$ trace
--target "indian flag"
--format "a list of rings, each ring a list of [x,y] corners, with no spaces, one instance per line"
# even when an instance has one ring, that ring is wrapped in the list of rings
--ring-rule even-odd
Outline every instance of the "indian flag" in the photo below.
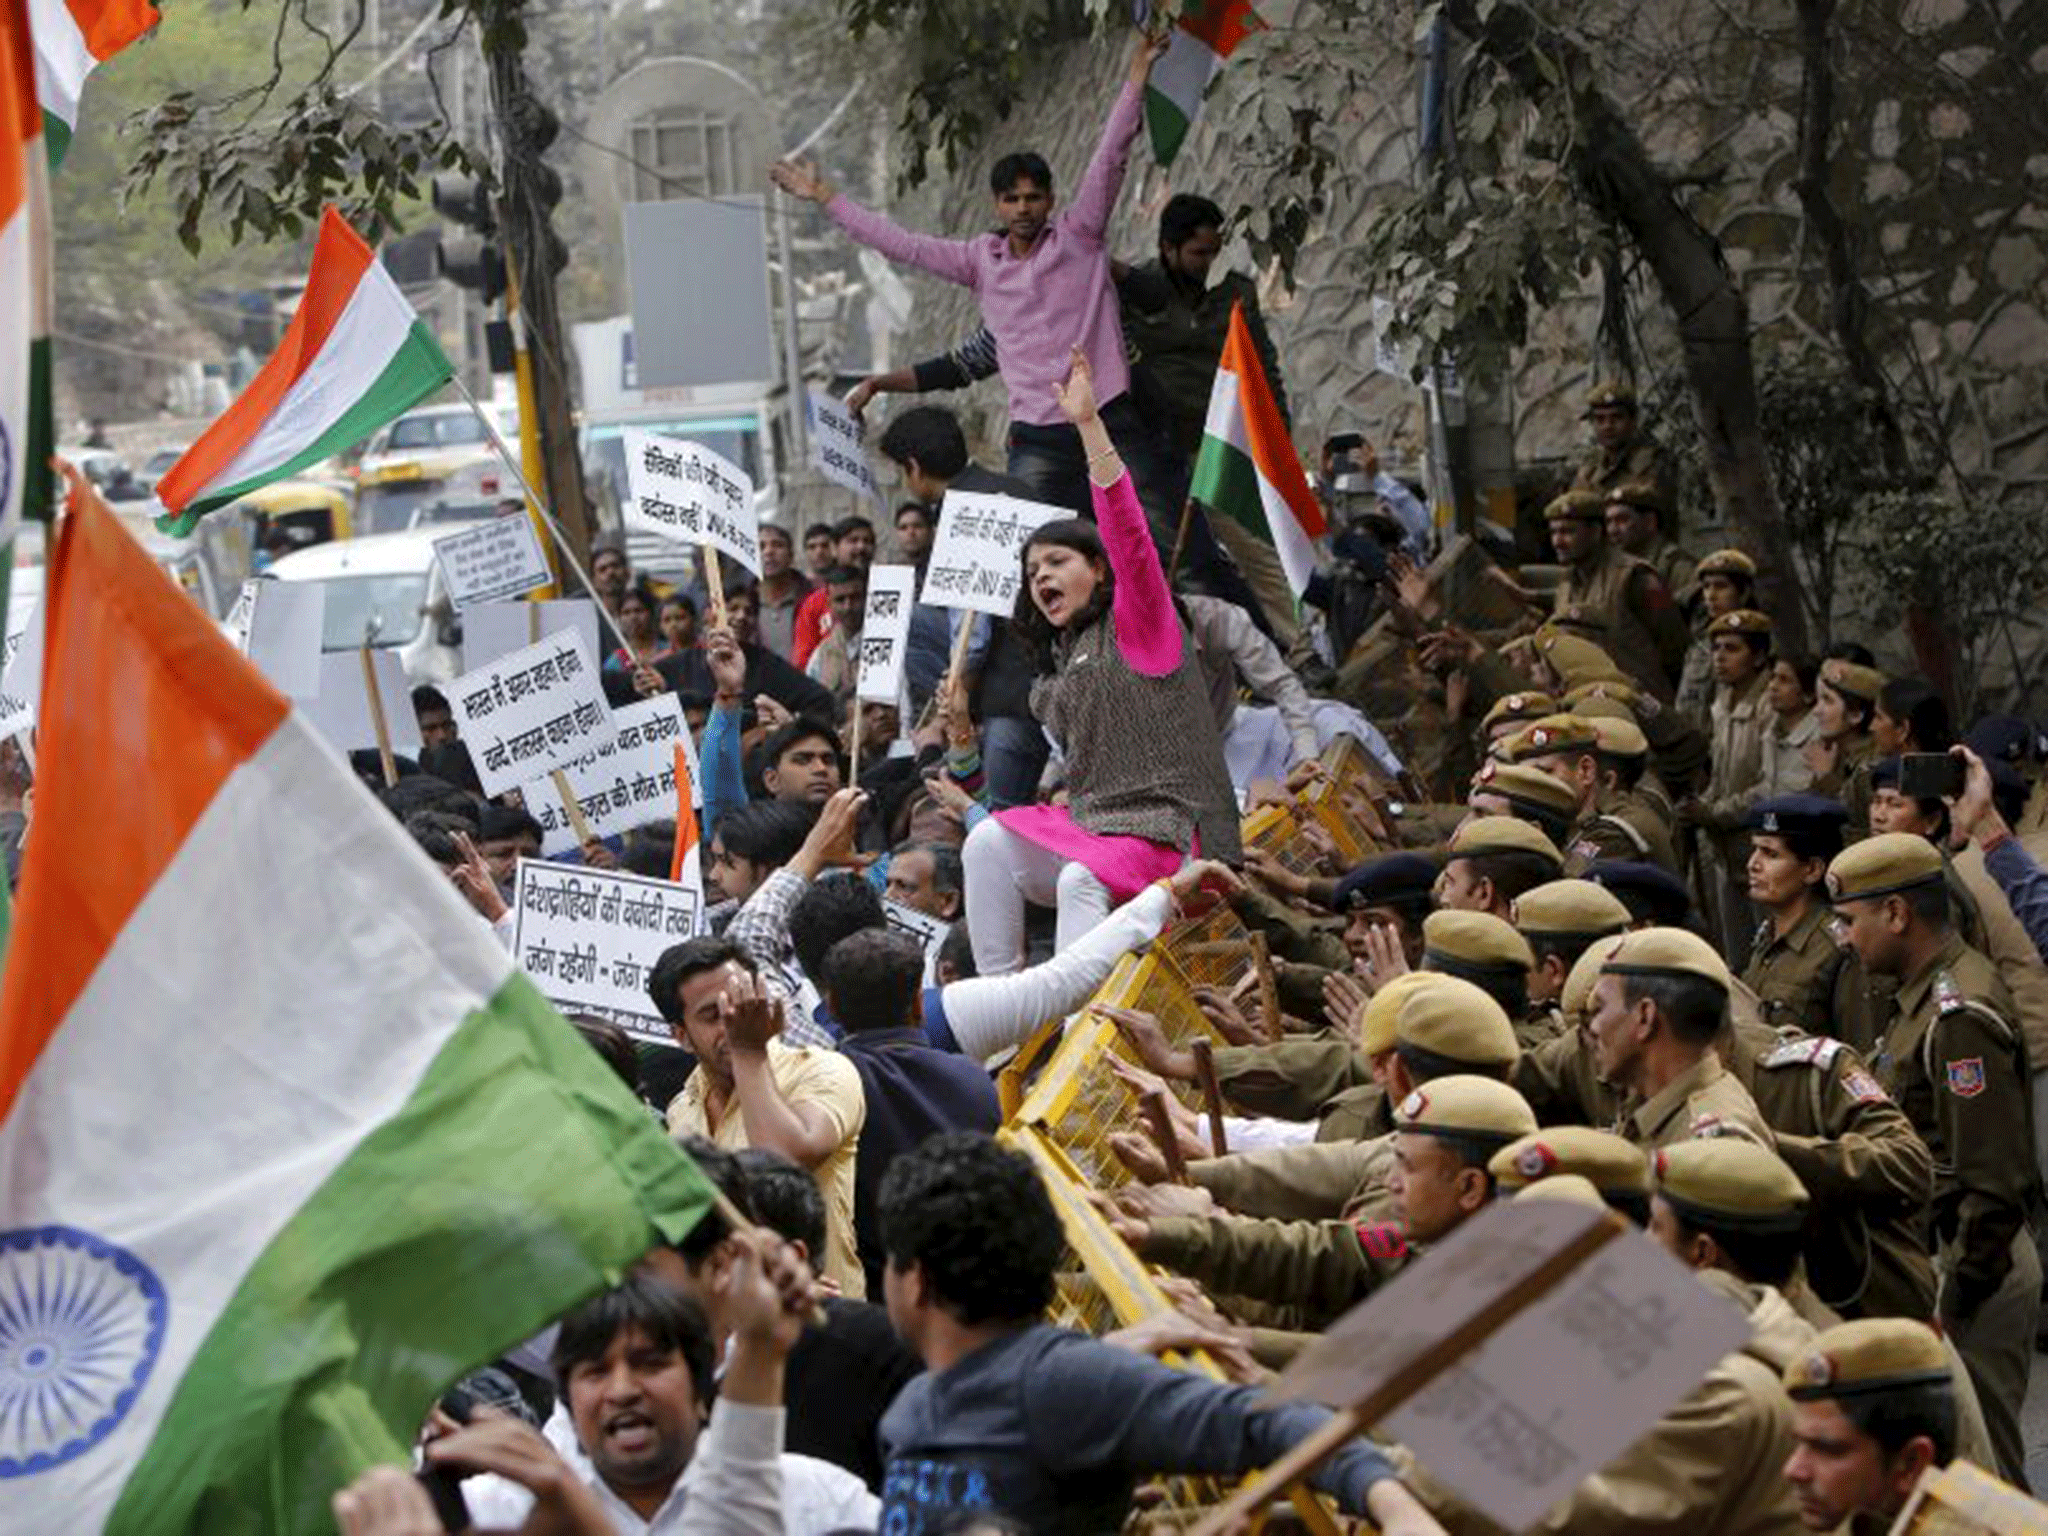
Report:
[[[1240,305],[1235,306],[1213,386],[1203,437],[1191,478],[1190,495],[1198,503],[1229,517],[1273,548],[1296,594],[1304,593],[1318,561],[1314,541],[1328,529],[1322,509],[1309,486],[1266,377]]]
[[[26,3],[22,0],[0,0],[0,548],[9,547],[23,516],[47,519],[51,476],[47,462],[53,447],[50,384],[51,276],[47,176]]]
[[[674,773],[677,799],[676,828],[669,879],[702,892],[700,834],[693,801],[695,797],[686,747],[679,743],[674,750]]]
[[[166,532],[183,536],[207,512],[351,447],[443,386],[453,375],[454,367],[370,248],[331,207],[323,214],[307,286],[281,344],[235,402],[161,479],[156,491],[167,510],[158,525]]]
[[[330,1493],[372,1462],[403,1462],[425,1409],[449,1383],[611,1282],[647,1249],[686,1234],[712,1200],[704,1178],[514,966],[504,948],[286,700],[249,666],[100,503],[87,498],[61,523],[51,564],[37,799],[0,1003],[0,1522],[9,1532],[331,1532]]]
[[[1188,0],[1179,18],[1167,50],[1152,70],[1144,101],[1146,121],[1157,162],[1164,167],[1173,160],[1192,125],[1209,84],[1246,36],[1265,27],[1248,0]]]
[[[158,11],[145,0],[27,0],[35,38],[37,96],[40,103],[50,167],[59,165],[76,130],[84,81],[94,69],[159,23]]]

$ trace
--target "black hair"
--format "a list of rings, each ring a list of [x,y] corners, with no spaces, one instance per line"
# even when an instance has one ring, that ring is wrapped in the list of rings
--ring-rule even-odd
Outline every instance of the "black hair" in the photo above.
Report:
[[[543,830],[537,820],[524,808],[493,803],[485,806],[481,812],[478,833],[481,839],[492,841],[529,835],[537,844],[544,839]]]
[[[424,746],[419,755],[420,777],[431,777],[455,789],[469,802],[483,801],[482,785],[467,744],[458,739]],[[474,814],[474,804],[468,808]]]
[[[1908,728],[1913,752],[1944,753],[1954,744],[1954,728],[1946,703],[1935,689],[1922,679],[1909,677],[1890,680],[1880,691],[1876,707]]]
[[[1537,852],[1518,849],[1505,849],[1500,851],[1466,855],[1452,854],[1451,859],[1464,858],[1471,864],[1474,876],[1489,881],[1501,901],[1513,901],[1529,890],[1558,878],[1558,866],[1555,861]]]
[[[1523,935],[1539,965],[1546,959],[1557,958],[1568,973],[1595,941],[1612,934],[1591,934],[1546,932],[1539,935],[1524,931]]]
[[[850,514],[834,524],[831,530],[835,542],[856,531],[865,530],[871,534],[875,533],[875,526],[871,518],[861,514]]]
[[[585,1014],[566,1015],[568,1022],[637,1097],[640,1092],[639,1054],[630,1038],[621,1027],[612,1021]]]
[[[1716,1243],[1739,1278],[1758,1284],[1782,1287],[1790,1281],[1798,1266],[1806,1238],[1803,1230],[1765,1232],[1730,1224],[1717,1223],[1711,1214],[1673,1206],[1673,1213],[1682,1236],[1705,1235]]]
[[[969,458],[965,437],[956,415],[938,406],[916,406],[893,417],[876,444],[882,456],[898,466],[907,466],[913,459],[924,473],[949,482],[966,468]]]
[[[814,881],[790,910],[787,927],[790,942],[803,972],[815,983],[823,984],[826,957],[841,940],[864,929],[885,927],[887,921],[880,895],[864,876],[841,872]]]
[[[660,599],[657,614],[663,609],[672,606],[681,607],[691,613],[693,617],[698,615],[699,609],[695,600],[687,592],[676,588]],[[729,603],[734,593],[729,591],[726,595]]]
[[[994,1322],[1023,1325],[1038,1319],[1053,1298],[1056,1272],[1068,1247],[1060,1220],[1032,1162],[1025,1154],[1007,1149],[987,1135],[947,1132],[892,1160],[878,1193],[878,1230],[889,1265],[899,1271],[920,1266],[939,1303],[965,1326]]]
[[[814,1265],[822,1261],[827,1239],[827,1215],[823,1196],[813,1175],[785,1155],[765,1148],[745,1148],[734,1154],[747,1179],[755,1218],[787,1241],[802,1244]]]
[[[452,783],[429,774],[415,773],[402,778],[395,784],[377,789],[378,800],[402,822],[419,812],[438,812],[463,818],[474,831],[479,815],[476,801]]]
[[[1483,1064],[1464,1062],[1397,1039],[1395,1051],[1412,1081],[1418,1085],[1449,1076],[1463,1074],[1482,1076],[1496,1081],[1507,1082],[1513,1070],[1512,1064]]]
[[[803,533],[802,542],[806,545],[815,538],[833,539],[834,535],[834,529],[832,524],[824,522],[816,522],[806,527]]]
[[[1426,950],[1422,969],[1459,978],[1479,988],[1495,1001],[1511,1019],[1519,1017],[1528,1009],[1527,969],[1474,964],[1435,950]]]
[[[1822,660],[1840,660],[1866,668],[1875,668],[1875,655],[1868,647],[1853,641],[1838,641],[1827,646],[1822,654]]]
[[[450,866],[463,862],[463,854],[455,839],[456,834],[473,834],[475,825],[457,816],[435,811],[419,811],[404,820],[404,829],[435,864]]]
[[[423,684],[411,688],[411,703],[416,716],[432,712],[452,713],[451,706],[442,691],[433,685]]]
[[[1931,928],[1946,930],[1954,924],[1954,905],[1945,880],[1932,880],[1899,892],[1917,922]]]
[[[733,1151],[719,1147],[703,1136],[686,1135],[675,1138],[676,1145],[693,1161],[709,1183],[747,1220],[755,1220],[757,1215],[749,1173]],[[693,1273],[700,1269],[719,1245],[732,1235],[732,1229],[715,1208],[707,1210],[689,1231],[670,1245]]]
[[[836,565],[824,571],[820,579],[826,586],[854,583],[865,584],[868,578],[866,572],[854,566]]]
[[[1956,1456],[1959,1414],[1953,1382],[1940,1379],[1876,1391],[1850,1393],[1831,1399],[1850,1423],[1877,1443],[1888,1465],[1913,1438],[1924,1436],[1932,1442],[1934,1465],[1945,1466]]]
[[[970,934],[964,916],[952,923],[940,945],[937,957],[938,964],[950,967],[956,979],[970,979],[977,975]]]
[[[1609,1209],[1621,1214],[1639,1229],[1647,1229],[1651,1216],[1650,1196],[1642,1191],[1624,1190],[1600,1190],[1601,1197]]]
[[[1623,791],[1632,790],[1638,785],[1647,766],[1645,757],[1614,754],[1596,750],[1593,754],[1598,772],[1613,774],[1616,786]]]
[[[1733,636],[1742,640],[1757,658],[1770,658],[1773,653],[1773,639],[1771,635],[1740,631]],[[1728,638],[1725,633],[1714,638]]]
[[[1225,223],[1225,217],[1221,208],[1211,200],[1198,194],[1178,193],[1169,199],[1160,214],[1158,236],[1161,245],[1179,246],[1203,229],[1212,228],[1221,231]]]
[[[1780,650],[1775,657],[1775,662],[1791,667],[1802,690],[1810,699],[1815,692],[1819,674],[1819,661],[1805,654]]]
[[[776,536],[794,545],[795,541],[791,530],[777,523],[763,522],[758,527],[757,538],[772,535]]]
[[[647,823],[626,833],[620,857],[620,866],[628,872],[656,879],[666,879],[673,865],[677,823],[671,818]]]
[[[619,1284],[572,1309],[560,1321],[551,1356],[552,1368],[566,1395],[570,1375],[578,1365],[601,1361],[615,1340],[628,1329],[637,1330],[656,1348],[681,1355],[688,1369],[699,1406],[711,1404],[715,1393],[715,1350],[710,1326],[701,1308],[690,1296],[656,1275],[634,1271]]]
[[[1047,193],[1053,192],[1052,172],[1042,155],[1032,151],[1022,151],[1004,155],[996,161],[991,170],[989,180],[991,193],[999,196],[1013,189],[1020,181],[1029,180]]]
[[[742,946],[723,936],[701,935],[671,946],[663,951],[648,976],[647,991],[660,1016],[672,1026],[682,1024],[682,1011],[679,996],[680,987],[693,976],[736,962],[749,976],[757,974],[758,968]]]
[[[1689,974],[1621,975],[1624,999],[1632,1005],[1647,997],[1655,1005],[1664,1023],[1678,1040],[1694,1046],[1711,1045],[1728,1017],[1728,990],[1705,977]]]
[[[1421,1131],[1416,1134],[1427,1134],[1451,1155],[1463,1169],[1475,1169],[1485,1174],[1489,1198],[1495,1193],[1497,1188],[1494,1177],[1488,1170],[1488,1163],[1516,1138],[1475,1134],[1441,1134],[1431,1131]]]
[[[1030,550],[1043,544],[1067,548],[1099,564],[1102,572],[1089,602],[1071,618],[1063,633],[1077,635],[1112,609],[1115,575],[1096,525],[1084,519],[1072,518],[1047,523],[1031,534],[1020,554],[1020,585],[1011,629],[1035,657],[1040,673],[1053,670],[1053,644],[1060,632],[1041,614],[1032,598],[1028,575]]]
[[[932,886],[942,894],[964,894],[964,868],[959,847],[953,844],[925,841],[905,843],[894,850],[894,857],[910,853],[923,853],[931,858],[933,866]]]
[[[660,601],[648,579],[643,575],[633,580],[621,595],[619,601],[621,609],[627,600],[633,600],[642,604],[653,618],[658,618]]]
[[[840,741],[831,725],[811,717],[799,715],[767,737],[761,749],[764,771],[777,765],[782,757],[800,743],[814,739],[826,740],[837,753]]]
[[[858,930],[832,945],[823,960],[822,988],[830,999],[836,1020],[850,1033],[903,1028],[916,1022],[924,965],[923,947],[910,937],[885,927]]]
[[[797,854],[817,819],[816,808],[770,799],[743,804],[723,814],[713,832],[726,854],[769,869],[781,867]]]

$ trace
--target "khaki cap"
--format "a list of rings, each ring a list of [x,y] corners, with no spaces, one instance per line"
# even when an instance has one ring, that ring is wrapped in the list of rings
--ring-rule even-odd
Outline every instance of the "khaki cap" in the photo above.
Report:
[[[1667,509],[1667,505],[1657,486],[1651,481],[1629,481],[1617,485],[1606,491],[1605,500],[1608,505],[1618,504],[1663,514]]]
[[[1644,759],[1650,750],[1647,737],[1635,720],[1622,706],[1612,704],[1613,714],[1601,714],[1593,716],[1600,754],[1628,759]],[[1598,705],[1603,701],[1593,700],[1589,704]]]
[[[1940,1337],[1929,1324],[1907,1318],[1864,1318],[1820,1331],[1809,1348],[1784,1371],[1783,1382],[1789,1397],[1802,1401],[1881,1392],[1954,1381]]]
[[[1489,1162],[1489,1171],[1502,1189],[1513,1190],[1563,1175],[1582,1177],[1604,1196],[1647,1195],[1652,1188],[1649,1162],[1644,1150],[1612,1132],[1579,1126],[1548,1126],[1506,1147]]]
[[[1542,770],[1520,765],[1488,762],[1473,777],[1472,792],[1483,792],[1505,798],[1514,809],[1535,815],[1545,813],[1569,819],[1577,813],[1578,798],[1575,792],[1556,777]]]
[[[1753,583],[1757,573],[1755,561],[1741,550],[1732,548],[1711,552],[1698,561],[1695,572],[1696,580],[1712,575],[1729,577],[1748,583]]]
[[[1467,1068],[1507,1071],[1520,1059],[1520,1049],[1511,1024],[1500,1005],[1475,984],[1454,976],[1438,975],[1435,985],[1410,991],[1402,1003],[1396,1021],[1396,1041]]]
[[[1594,384],[1586,398],[1586,409],[1589,414],[1593,409],[1617,407],[1635,411],[1638,405],[1636,391],[1632,385],[1618,380],[1607,380]]]
[[[1804,1224],[1809,1201],[1808,1191],[1785,1162],[1774,1152],[1744,1138],[1727,1136],[1682,1141],[1657,1150],[1651,1159],[1657,1193],[1680,1214],[1701,1224],[1765,1233],[1796,1233]]]
[[[1545,1178],[1519,1188],[1513,1198],[1524,1200],[1539,1199],[1560,1200],[1588,1207],[1607,1209],[1607,1203],[1596,1186],[1584,1177],[1573,1174],[1562,1174]],[[1498,1163],[1498,1156],[1492,1162]]]
[[[1604,522],[1605,497],[1598,491],[1574,488],[1566,491],[1547,504],[1543,511],[1546,522],[1568,520]]]
[[[1396,1129],[1402,1132],[1496,1140],[1505,1144],[1527,1135],[1537,1127],[1535,1114],[1521,1094],[1506,1084],[1487,1077],[1457,1074],[1436,1079],[1413,1090],[1393,1110]]]
[[[1593,753],[1597,748],[1597,732],[1590,721],[1572,714],[1552,714],[1534,721],[1509,740],[1506,745],[1510,761],[1519,762],[1531,757],[1558,754]]]
[[[1584,951],[1569,972],[1558,998],[1558,1008],[1569,1026],[1576,1028],[1584,1023],[1589,1009],[1591,995],[1601,973],[1600,945],[1595,944]]]
[[[1475,816],[1461,824],[1448,841],[1446,859],[1453,859],[1514,852],[1537,854],[1562,869],[1563,859],[1553,842],[1539,829],[1527,822],[1511,816]]]
[[[1562,879],[1534,887],[1515,899],[1511,907],[1516,928],[1527,938],[1573,938],[1596,937],[1623,932],[1632,918],[1626,906],[1605,887],[1583,879]]]
[[[1619,678],[1596,678],[1571,686],[1561,700],[1565,709],[1587,718],[1587,705],[1599,701],[1607,701],[1625,708],[1633,714],[1641,696],[1632,683]]]
[[[1534,956],[1526,939],[1509,923],[1489,913],[1459,910],[1442,910],[1429,915],[1422,926],[1425,957],[1441,957],[1467,967],[1519,973],[1534,967]]]
[[[1598,645],[1577,635],[1549,630],[1539,635],[1536,648],[1571,690],[1585,683],[1599,681],[1626,681],[1626,677],[1610,654]]]
[[[1489,733],[1497,725],[1505,722],[1534,720],[1556,712],[1556,702],[1549,694],[1541,692],[1520,692],[1507,695],[1495,702],[1482,719],[1482,731]]]
[[[1359,1047],[1368,1056],[1380,1055],[1393,1049],[1396,1043],[1396,1027],[1400,1009],[1411,994],[1442,979],[1431,972],[1404,972],[1382,984],[1366,1003],[1359,1020]]]
[[[1754,609],[1737,609],[1718,616],[1708,625],[1708,636],[1735,635],[1770,637],[1774,632],[1774,624],[1768,615]]]
[[[1647,976],[1695,976],[1711,981],[1726,991],[1732,987],[1732,975],[1724,960],[1708,942],[1687,930],[1657,926],[1628,933],[1612,943],[1596,946],[1601,953],[1600,974]]]
[[[1933,843],[1915,834],[1889,833],[1872,836],[1850,846],[1832,860],[1825,877],[1831,901],[1870,899],[1941,881],[1945,876],[1940,852]]]
[[[1886,684],[1885,675],[1875,669],[1839,659],[1830,659],[1822,664],[1819,677],[1838,692],[1867,703],[1875,703]]]

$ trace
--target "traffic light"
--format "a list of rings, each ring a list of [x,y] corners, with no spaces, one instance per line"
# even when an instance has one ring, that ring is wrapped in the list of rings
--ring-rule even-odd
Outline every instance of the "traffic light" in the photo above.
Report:
[[[503,251],[496,239],[497,229],[488,186],[481,178],[454,173],[440,173],[431,179],[431,199],[434,209],[460,228],[443,233],[436,247],[435,264],[437,272],[457,286],[477,290],[486,304],[495,301],[506,289],[506,271]]]

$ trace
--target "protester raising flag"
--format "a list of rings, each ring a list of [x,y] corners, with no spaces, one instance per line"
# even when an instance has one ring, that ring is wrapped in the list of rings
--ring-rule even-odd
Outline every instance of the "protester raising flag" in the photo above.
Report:
[[[147,0],[29,0],[35,28],[36,78],[49,164],[54,169],[62,161],[78,124],[79,104],[85,80],[95,68],[158,24],[159,14]]]
[[[52,449],[49,339],[51,310],[50,231],[41,119],[36,97],[36,62],[31,51],[27,0],[0,0],[0,549],[9,549],[22,517],[47,518],[50,476],[45,464]],[[0,569],[0,610],[5,610],[5,571]]]
[[[329,1495],[374,1461],[406,1463],[423,1406],[466,1370],[530,1336],[659,1243],[685,1235],[712,1201],[710,1187],[594,1052],[554,1013],[478,918],[302,718],[226,641],[97,498],[85,492],[59,529],[51,569],[35,827],[26,845],[17,932],[0,987],[0,1456],[8,1530],[123,1532],[332,1531]]]
[[[1202,505],[1233,520],[1273,548],[1296,595],[1304,593],[1318,561],[1313,541],[1327,531],[1322,509],[1307,482],[1239,304],[1234,307],[1211,394],[1203,437],[1192,475],[1189,495]]]
[[[354,445],[438,389],[453,376],[453,366],[369,247],[331,207],[323,213],[308,283],[292,321],[278,348],[234,403],[163,476],[156,491],[167,511],[158,524],[167,534],[184,535],[209,511]]]
[[[1175,26],[1168,50],[1153,69],[1144,98],[1145,117],[1156,160],[1163,166],[1172,162],[1198,113],[1207,87],[1245,37],[1265,26],[1247,0],[1188,0]]]

